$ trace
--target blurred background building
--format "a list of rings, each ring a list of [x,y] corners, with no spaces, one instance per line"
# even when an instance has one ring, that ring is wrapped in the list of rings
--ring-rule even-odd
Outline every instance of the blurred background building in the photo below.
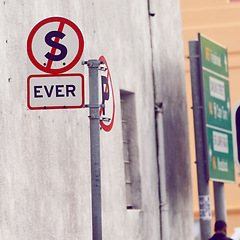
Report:
[[[191,88],[190,69],[189,60],[186,58],[189,56],[188,47],[188,41],[191,40],[197,39],[197,33],[203,34],[213,40],[228,48],[229,73],[229,77],[231,104],[232,108],[240,98],[240,27],[240,1],[213,0],[209,1],[205,0],[200,1],[196,0],[181,0],[182,21],[183,27],[184,50],[185,60],[186,82],[188,97],[188,111],[190,135],[191,157],[193,188],[194,218],[196,222],[199,220],[198,209],[197,178],[196,176],[195,151],[193,125],[193,114],[190,108],[192,105]],[[240,226],[240,180],[239,171],[236,167],[235,173],[236,179],[236,184],[225,184],[225,189],[228,226],[229,236],[233,233],[235,228]],[[213,212],[213,224],[214,222],[214,203],[212,182],[210,182],[211,199],[212,199],[211,205]]]

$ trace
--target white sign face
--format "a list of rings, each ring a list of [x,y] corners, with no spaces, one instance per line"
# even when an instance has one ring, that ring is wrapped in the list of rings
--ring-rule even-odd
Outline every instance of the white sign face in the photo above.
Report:
[[[82,74],[68,74],[54,75],[32,75],[28,77],[28,84],[27,88],[28,96],[28,106],[31,110],[36,109],[51,109],[62,108],[60,109],[67,108],[79,108],[83,107],[84,101],[84,78]]]
[[[74,23],[67,19],[60,17],[52,17],[43,20],[36,25],[32,30],[29,35],[27,43],[27,49],[29,60],[30,60],[28,68],[29,75],[34,74],[34,68],[43,72],[54,74],[57,74],[66,72],[73,68],[79,61],[82,55],[84,46],[84,41],[83,36],[80,30]]]
[[[41,21],[33,27],[29,35],[27,42],[28,63],[27,96],[27,104],[30,110],[37,109],[78,108],[82,108],[84,103],[84,76],[78,72],[83,68],[80,59],[82,55],[84,46],[84,41],[83,36],[79,28],[72,22],[66,18],[58,17],[51,17]]]
[[[215,131],[212,132],[213,136],[213,145],[214,151],[225,153],[229,153],[228,142],[228,136],[227,134]]]
[[[225,89],[224,82],[219,80],[215,78],[210,76],[209,78],[210,88],[210,94],[211,96],[221,100],[224,101],[225,101]]]
[[[100,81],[102,84],[102,104],[104,104],[104,107],[101,107],[100,110],[100,115],[101,117],[109,119],[109,121],[100,121],[100,124],[102,128],[103,129],[107,132],[111,131],[112,128],[114,123],[115,113],[115,104],[113,86],[109,68],[106,60],[104,56],[99,57],[99,61],[103,61],[107,70],[106,70],[105,74],[101,75],[101,77]]]

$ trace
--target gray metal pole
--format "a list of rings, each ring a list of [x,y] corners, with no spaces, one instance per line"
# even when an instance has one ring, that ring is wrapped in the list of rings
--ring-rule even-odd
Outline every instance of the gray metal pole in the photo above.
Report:
[[[160,213],[160,224],[161,240],[169,240],[170,231],[169,222],[169,210],[167,194],[166,183],[165,162],[166,161],[164,149],[164,141],[163,134],[164,130],[163,123],[163,107],[160,103],[155,105],[156,119],[157,127],[157,131],[158,145],[157,143],[158,151],[158,161],[159,183],[159,191],[160,207],[159,205]]]
[[[101,198],[101,177],[100,154],[100,141],[99,108],[100,107],[99,102],[98,74],[98,67],[101,62],[97,60],[89,60],[86,62],[89,69],[89,99],[90,117],[89,115],[90,121],[90,130],[91,152],[91,175],[92,197],[92,234],[93,240],[102,240],[102,231]]]
[[[226,211],[225,198],[224,183],[218,182],[214,182],[214,194],[215,212],[215,219],[218,220],[222,220],[226,221],[227,219],[226,214],[227,216]]]
[[[206,170],[206,153],[205,146],[206,146],[204,137],[203,114],[203,103],[201,91],[200,73],[199,64],[200,59],[199,58],[199,48],[197,40],[189,41],[190,65],[192,89],[193,109],[194,122],[195,138],[196,158],[197,170],[198,186],[199,204],[200,224],[201,240],[208,240],[211,236],[212,232],[211,227],[211,213],[210,211],[210,216],[205,216],[206,210],[211,211],[211,210],[210,205],[209,187]]]

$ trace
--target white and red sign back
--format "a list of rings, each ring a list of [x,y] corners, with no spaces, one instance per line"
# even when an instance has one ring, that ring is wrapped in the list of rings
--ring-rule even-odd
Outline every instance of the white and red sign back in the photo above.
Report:
[[[70,20],[60,17],[51,17],[41,21],[36,25],[34,27],[30,33],[27,41],[28,65],[27,94],[28,99],[27,101],[29,109],[46,109],[69,108],[79,108],[83,107],[84,101],[84,76],[79,71],[81,68],[81,60],[80,62],[84,47],[84,41],[83,36],[79,28]]]

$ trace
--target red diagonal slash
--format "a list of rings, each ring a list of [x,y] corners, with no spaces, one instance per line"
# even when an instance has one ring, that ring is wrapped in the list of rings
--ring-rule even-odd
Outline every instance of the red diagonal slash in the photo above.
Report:
[[[65,22],[64,24],[64,22],[60,22],[60,24],[58,30],[60,32],[62,32],[64,27]],[[53,61],[48,59],[48,60],[47,64],[46,69],[51,69],[52,63]],[[52,48],[50,53],[53,55],[55,55],[56,51],[56,48]],[[57,43],[59,42],[60,38],[57,37],[56,36],[54,41]]]

